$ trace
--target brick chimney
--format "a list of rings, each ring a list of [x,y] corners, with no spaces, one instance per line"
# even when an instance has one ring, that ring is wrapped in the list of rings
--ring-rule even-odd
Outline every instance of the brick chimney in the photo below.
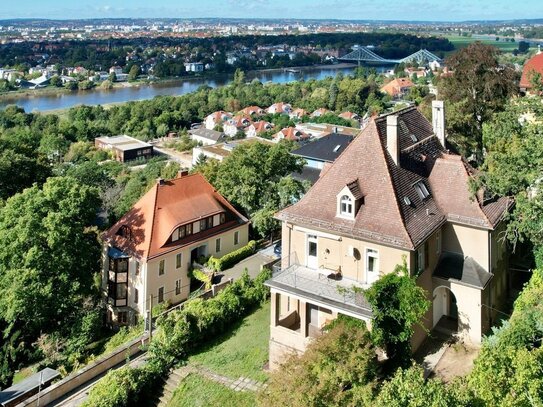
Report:
[[[400,151],[399,143],[398,126],[398,115],[388,115],[387,118],[387,132],[386,130],[387,138],[387,149],[396,165],[399,165]]]
[[[159,177],[158,179],[157,177],[157,181],[156,179],[158,185],[161,186],[163,186],[165,184],[165,180],[163,178]]]
[[[445,147],[445,117],[444,102],[435,100],[436,101],[432,101],[432,124],[434,133],[438,138],[443,147]]]
[[[190,173],[189,172],[188,170],[179,170],[178,173],[178,178],[181,178],[186,176]]]

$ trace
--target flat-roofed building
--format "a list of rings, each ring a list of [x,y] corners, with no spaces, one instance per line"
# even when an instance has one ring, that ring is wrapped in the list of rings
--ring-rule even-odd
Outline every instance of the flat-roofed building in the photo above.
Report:
[[[100,137],[95,139],[95,145],[97,149],[109,150],[113,152],[116,160],[122,162],[138,159],[145,159],[153,157],[153,146],[150,144],[126,135],[119,135],[121,136],[107,137]]]

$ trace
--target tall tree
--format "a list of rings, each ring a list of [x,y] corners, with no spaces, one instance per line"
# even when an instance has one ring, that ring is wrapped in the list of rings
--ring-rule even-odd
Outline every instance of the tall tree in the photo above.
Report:
[[[439,96],[446,101],[447,113],[447,129],[449,140],[453,142],[465,156],[474,155],[477,163],[482,162],[483,154],[483,123],[487,122],[495,112],[503,110],[506,101],[517,92],[517,74],[512,66],[499,64],[499,51],[496,47],[476,42],[452,55],[446,62],[453,74],[441,78],[438,83]]]

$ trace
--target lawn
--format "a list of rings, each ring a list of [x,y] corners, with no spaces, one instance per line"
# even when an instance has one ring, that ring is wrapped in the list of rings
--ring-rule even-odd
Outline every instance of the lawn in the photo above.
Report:
[[[261,369],[267,361],[269,352],[269,335],[270,303],[268,302],[235,325],[231,329],[207,343],[195,354],[188,359],[190,364],[203,366],[219,374],[235,379],[241,376],[264,382],[267,378],[267,374]]]
[[[467,47],[469,45],[474,42],[479,41],[487,45],[492,45],[498,48],[503,52],[512,52],[513,50],[518,48],[518,43],[516,42],[494,41],[496,40],[469,37],[455,36],[445,36],[454,45],[456,50]]]
[[[189,374],[175,391],[172,398],[168,404],[168,407],[198,407],[202,406],[241,407],[251,407],[256,405],[256,393],[250,392],[237,392],[221,384],[215,382],[196,374]]]

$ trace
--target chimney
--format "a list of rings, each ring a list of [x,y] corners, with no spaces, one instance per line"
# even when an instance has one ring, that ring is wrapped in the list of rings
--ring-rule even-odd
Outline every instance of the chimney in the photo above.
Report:
[[[399,146],[398,127],[398,115],[388,115],[387,118],[387,132],[386,130],[387,138],[387,149],[396,165],[399,165],[400,150]]]
[[[157,179],[157,183],[159,186],[163,186],[165,183],[164,179],[160,177],[158,178]]]
[[[443,147],[445,147],[445,119],[444,102],[435,100],[436,101],[432,101],[432,124],[434,133],[438,138]]]
[[[178,173],[178,178],[181,178],[186,176],[190,173],[189,172],[188,170],[179,170]]]

